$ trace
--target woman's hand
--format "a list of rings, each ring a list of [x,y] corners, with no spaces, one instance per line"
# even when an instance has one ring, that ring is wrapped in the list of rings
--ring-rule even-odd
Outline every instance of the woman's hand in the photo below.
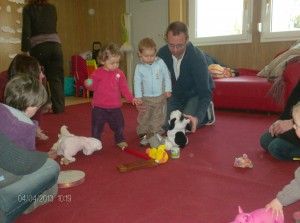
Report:
[[[48,152],[48,158],[55,159],[56,159],[57,155],[57,151],[51,150]]]
[[[273,123],[269,128],[269,132],[272,136],[272,137],[276,136],[293,128],[293,123],[292,119],[288,120],[279,120]]]

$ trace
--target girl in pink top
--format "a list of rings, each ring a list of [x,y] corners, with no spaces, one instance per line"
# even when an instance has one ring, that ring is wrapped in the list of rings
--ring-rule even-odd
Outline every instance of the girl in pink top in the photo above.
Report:
[[[114,139],[117,146],[121,148],[124,148],[128,146],[123,135],[124,125],[124,118],[121,110],[122,102],[122,95],[127,101],[137,105],[141,103],[141,99],[135,99],[131,92],[129,91],[126,78],[123,72],[119,68],[119,63],[121,56],[121,52],[117,44],[111,43],[100,52],[98,56],[99,62],[103,65],[93,72],[90,78],[85,81],[85,85],[88,90],[93,91],[92,108],[92,137],[101,140],[101,135],[104,129],[104,124],[107,122],[114,133]]]

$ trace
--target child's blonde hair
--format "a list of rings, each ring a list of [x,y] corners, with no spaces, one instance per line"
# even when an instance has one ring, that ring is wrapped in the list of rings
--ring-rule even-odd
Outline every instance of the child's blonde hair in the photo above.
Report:
[[[143,38],[142,41],[141,39],[138,45],[138,49],[140,53],[144,50],[147,49],[154,49],[156,53],[157,48],[156,50],[156,44],[154,40],[152,38],[146,37],[147,38]]]
[[[111,43],[106,46],[100,51],[99,51],[97,60],[98,59],[99,61],[97,62],[104,62],[112,56],[121,56],[122,54],[122,53],[118,45],[114,43]]]

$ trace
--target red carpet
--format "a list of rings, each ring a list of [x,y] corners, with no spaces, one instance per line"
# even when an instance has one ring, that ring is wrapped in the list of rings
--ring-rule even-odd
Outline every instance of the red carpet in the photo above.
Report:
[[[124,173],[117,172],[117,164],[141,160],[130,154],[121,151],[114,146],[112,133],[108,126],[103,138],[103,149],[90,156],[85,156],[81,153],[76,155],[77,161],[67,166],[62,166],[62,170],[73,169],[83,170],[86,174],[86,179],[84,183],[76,187],[59,190],[59,195],[52,203],[42,206],[30,214],[21,216],[16,223],[53,223],[77,223],[81,222],[96,223],[201,223],[227,223],[234,219],[237,212],[237,206],[241,205],[244,211],[251,211],[265,206],[293,177],[295,169],[299,166],[299,162],[283,161],[275,160],[261,149],[259,143],[259,136],[270,124],[276,120],[277,115],[272,115],[223,111],[216,111],[216,123],[212,126],[207,126],[199,130],[194,134],[189,134],[189,145],[181,151],[181,157],[177,159],[170,159],[167,163],[153,168]],[[59,115],[50,114],[43,116],[42,126],[46,134],[50,136],[49,141],[37,143],[38,150],[47,151],[57,139],[57,135],[61,125],[67,125],[70,132],[76,135],[90,136],[90,120],[91,112],[90,103],[66,107],[66,113]],[[123,108],[126,124],[125,136],[130,148],[143,153],[145,148],[140,147],[135,133],[137,112],[133,106],[125,104]],[[253,169],[241,169],[233,167],[234,158],[242,155],[243,153],[247,154],[254,164]],[[297,203],[284,208],[286,223],[293,223],[292,213],[300,209]]]

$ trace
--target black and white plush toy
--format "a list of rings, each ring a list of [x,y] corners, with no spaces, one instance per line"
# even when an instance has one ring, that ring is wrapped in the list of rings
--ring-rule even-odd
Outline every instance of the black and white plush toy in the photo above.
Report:
[[[184,147],[188,144],[188,139],[185,133],[186,127],[188,123],[190,123],[189,119],[184,118],[183,114],[178,110],[171,112],[169,123],[169,128],[167,132],[167,136],[165,139],[165,144],[167,148],[166,150],[170,150],[175,147],[183,148]]]

